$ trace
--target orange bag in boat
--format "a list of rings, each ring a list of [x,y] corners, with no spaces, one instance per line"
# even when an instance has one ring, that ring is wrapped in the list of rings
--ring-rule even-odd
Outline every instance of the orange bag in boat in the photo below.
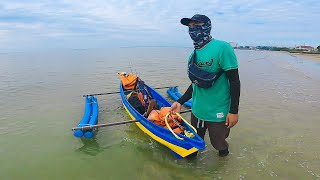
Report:
[[[172,130],[175,131],[173,132],[180,134],[183,132],[184,132],[184,127],[182,126],[178,126]]]
[[[118,72],[119,75],[123,86],[125,90],[127,90],[134,89],[137,81],[138,79],[138,77],[136,75],[132,74],[128,73],[130,74],[128,74],[124,72]]]
[[[161,120],[159,116],[160,112],[159,110],[152,110],[149,115],[147,119],[153,122],[158,125],[163,126],[165,126],[165,122]]]
[[[173,132],[180,134],[184,131],[184,127],[182,126],[174,126],[176,127],[172,127]],[[166,125],[164,128],[168,129],[168,128]]]
[[[148,119],[156,124],[165,128],[168,128],[165,122],[165,117],[170,111],[170,107],[164,107],[159,110],[152,110],[148,117]],[[184,127],[180,125],[181,123],[181,118],[176,115],[174,115],[170,114],[167,119],[168,124],[172,129],[175,132],[179,134],[183,132],[184,131]]]
[[[169,107],[162,107],[160,110],[160,114],[159,115],[161,120],[162,118],[163,122],[165,120],[165,116],[170,112],[171,108]],[[176,115],[170,114],[168,117],[168,123],[174,119],[180,121],[181,121],[181,118],[180,117]]]

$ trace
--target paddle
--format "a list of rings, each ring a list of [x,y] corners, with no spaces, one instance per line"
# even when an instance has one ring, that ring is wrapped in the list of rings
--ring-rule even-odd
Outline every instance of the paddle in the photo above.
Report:
[[[80,130],[84,131],[91,130],[95,128],[106,127],[110,126],[114,126],[118,125],[131,123],[138,122],[140,121],[137,120],[130,120],[126,121],[118,122],[113,123],[101,124],[86,126],[80,127],[76,127],[72,128],[72,131],[76,130]],[[188,110],[182,111],[181,110],[180,114],[187,113],[187,112],[191,112],[191,109]]]
[[[106,95],[121,93],[119,92],[121,91],[116,91],[118,92],[111,92],[103,93],[91,94],[83,95],[83,97],[90,96]],[[152,88],[155,89],[161,89],[175,87],[179,87],[177,86],[166,86],[168,87],[164,87]],[[140,90],[145,90],[143,89],[138,89],[134,90],[129,90],[123,92],[128,92]]]
[[[156,104],[156,100],[154,99],[152,99],[152,101],[151,99],[147,110],[143,115],[144,117],[148,117],[148,116],[153,109],[153,108]]]

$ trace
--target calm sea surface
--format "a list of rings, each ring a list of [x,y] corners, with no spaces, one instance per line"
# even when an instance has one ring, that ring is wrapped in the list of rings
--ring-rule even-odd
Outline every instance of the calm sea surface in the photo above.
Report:
[[[183,93],[190,83],[186,73],[186,60],[192,50],[188,48],[120,48],[118,49],[82,50],[29,53],[4,53],[0,54],[0,163],[0,179],[142,179],[281,179],[320,179],[320,62],[284,53],[259,51],[235,51],[238,57],[241,82],[240,121],[232,130],[229,139],[231,154],[225,158],[219,158],[206,135],[207,148],[193,161],[175,159],[168,149],[151,139],[133,124],[101,128],[93,140],[78,139],[73,136],[71,128],[77,125],[84,113],[84,101],[83,94],[118,91],[119,79],[116,72],[121,71],[138,73],[143,80],[153,87],[177,85]],[[118,94],[99,97],[99,123],[117,122],[130,119],[123,108]],[[158,91],[169,100],[165,88]],[[189,120],[189,114],[183,114]]]

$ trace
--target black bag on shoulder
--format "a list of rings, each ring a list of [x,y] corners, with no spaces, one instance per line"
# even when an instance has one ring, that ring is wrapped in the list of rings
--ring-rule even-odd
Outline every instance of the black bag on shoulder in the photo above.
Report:
[[[194,49],[194,52],[191,58],[190,65],[189,63],[188,70],[188,75],[190,80],[196,85],[201,88],[210,88],[215,82],[222,74],[225,71],[221,70],[220,72],[216,73],[208,72],[202,69],[194,63],[195,61],[196,56],[196,52]]]

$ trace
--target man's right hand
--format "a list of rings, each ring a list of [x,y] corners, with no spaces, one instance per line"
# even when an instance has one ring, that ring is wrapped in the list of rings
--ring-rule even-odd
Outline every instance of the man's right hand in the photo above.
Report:
[[[181,104],[177,102],[174,102],[171,106],[171,111],[174,113],[180,113],[181,109]]]

